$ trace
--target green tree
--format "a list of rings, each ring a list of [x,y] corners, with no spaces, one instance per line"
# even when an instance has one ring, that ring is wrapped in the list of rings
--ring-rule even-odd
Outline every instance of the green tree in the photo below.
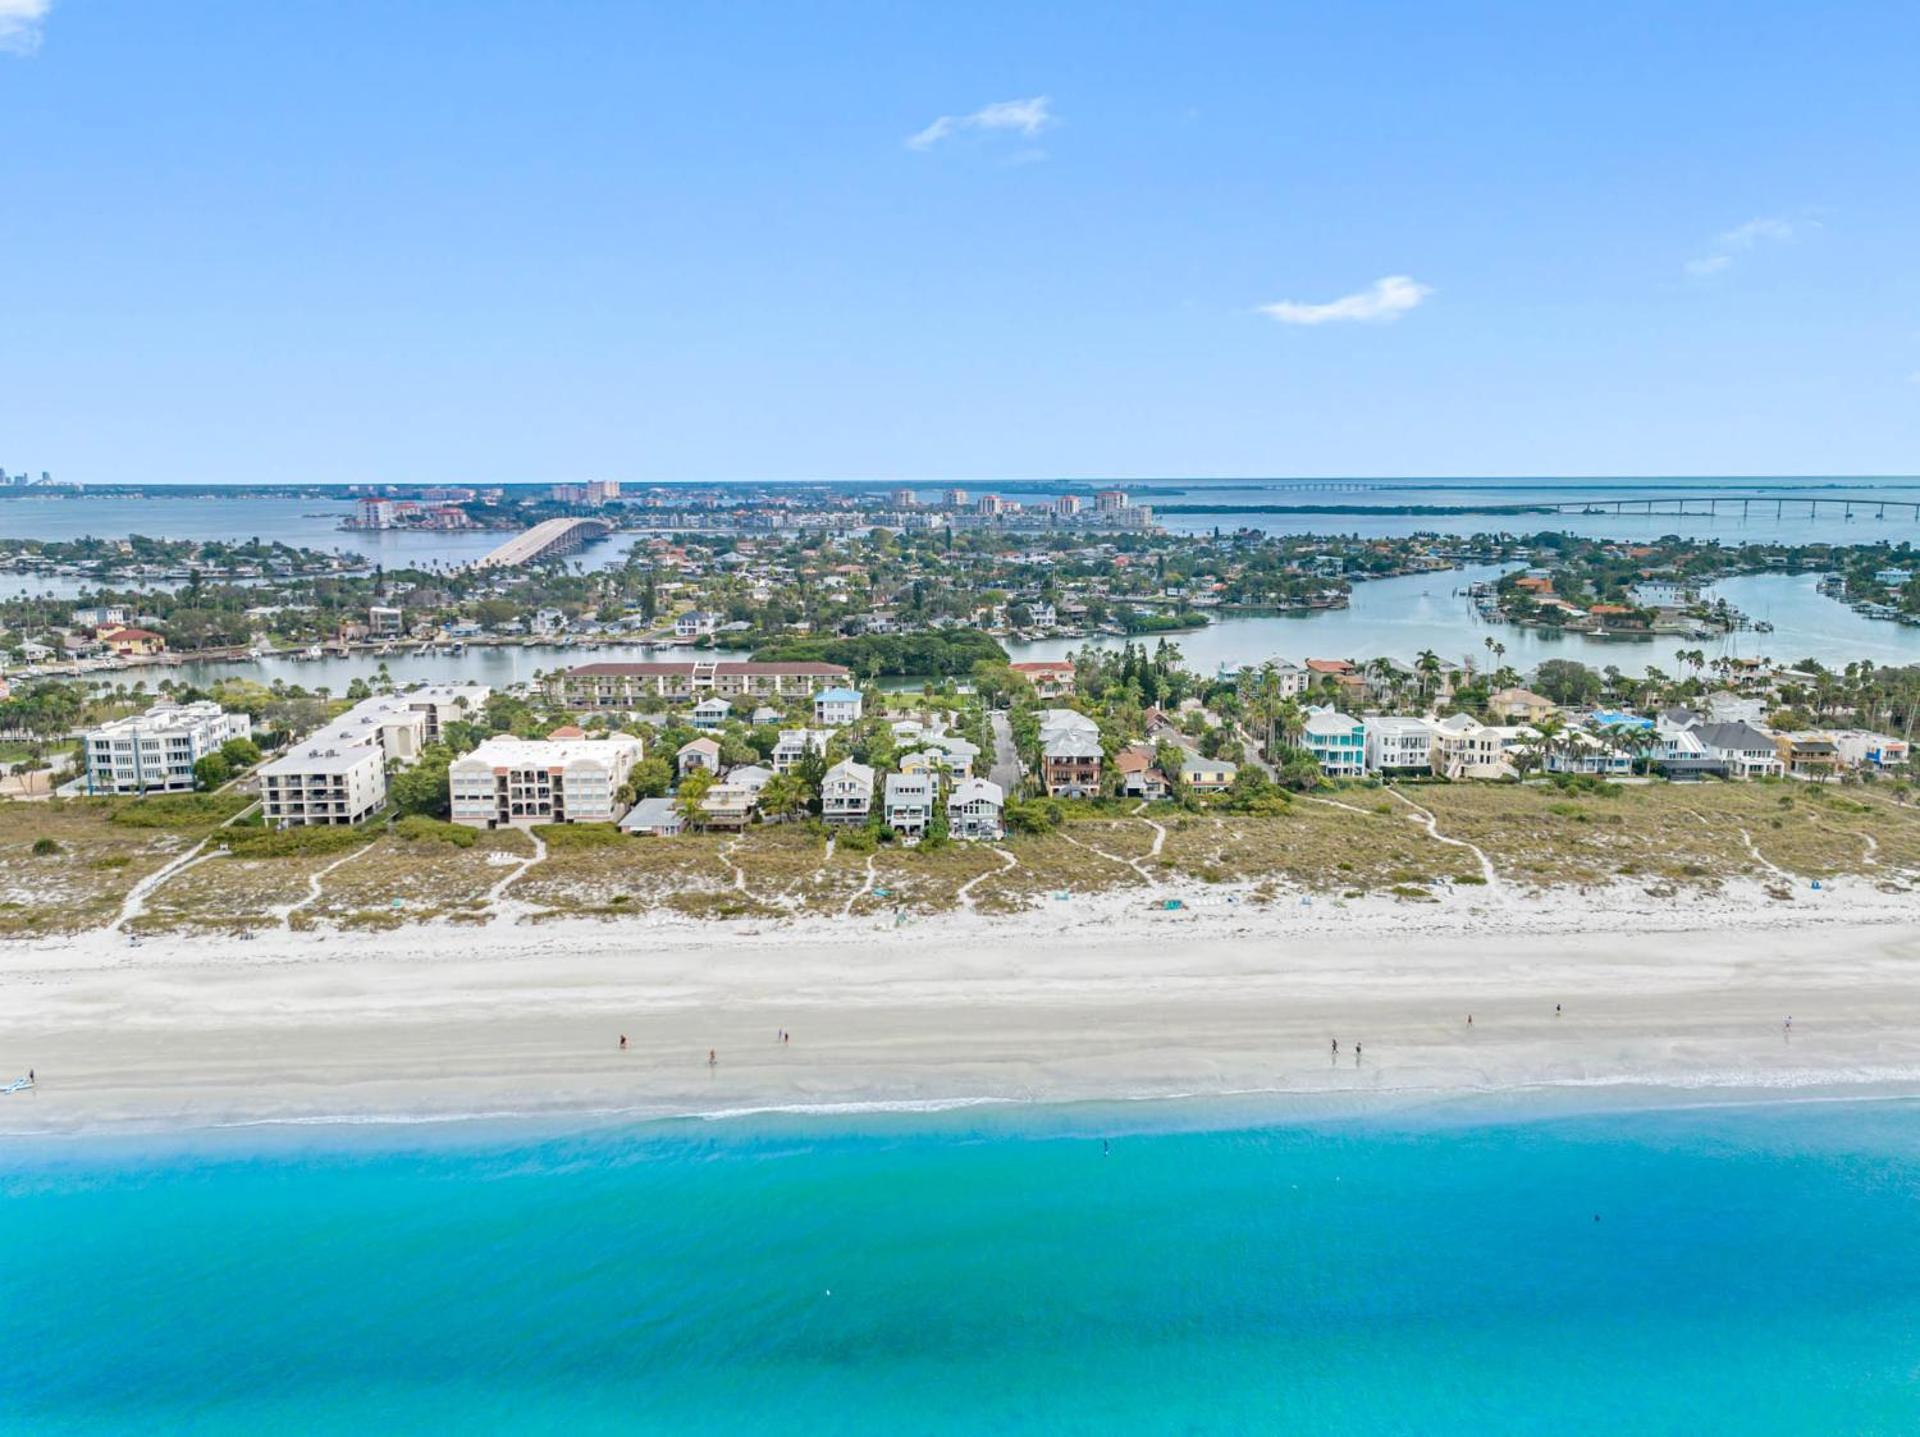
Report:
[[[193,766],[193,774],[198,787],[205,790],[217,789],[231,779],[233,769],[226,759],[216,752],[208,754],[197,760]]]
[[[1563,659],[1550,659],[1541,663],[1535,673],[1534,685],[1540,694],[1562,706],[1576,706],[1594,702],[1602,693],[1604,686],[1600,675],[1581,662]]]
[[[676,807],[684,821],[691,826],[700,823],[703,819],[702,802],[707,792],[716,782],[716,777],[709,769],[699,768],[691,771],[681,780],[675,796]]]
[[[673,770],[667,760],[657,756],[650,756],[637,763],[631,771],[629,782],[635,799],[665,796],[672,784]]]
[[[224,742],[218,751],[221,757],[234,769],[249,767],[259,762],[262,756],[259,747],[251,738],[237,737]]]
[[[761,789],[758,805],[761,812],[767,818],[778,821],[790,818],[806,809],[813,797],[813,791],[796,772],[774,774]]]
[[[454,753],[444,745],[434,743],[424,749],[417,763],[394,774],[389,783],[389,799],[401,815],[420,815],[444,819],[450,811],[449,768]]]

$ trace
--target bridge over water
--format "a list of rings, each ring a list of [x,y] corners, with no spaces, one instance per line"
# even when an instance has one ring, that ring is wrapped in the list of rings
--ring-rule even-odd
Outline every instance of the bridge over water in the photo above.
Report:
[[[519,566],[576,552],[591,540],[607,537],[614,527],[604,519],[581,517],[567,517],[546,520],[516,535],[473,563],[475,569]]]
[[[1809,517],[1873,518],[1883,520],[1890,516],[1920,523],[1920,501],[1873,498],[1725,494],[1711,496],[1685,495],[1606,499],[1596,498],[1543,502],[1514,507],[1511,512],[1547,512],[1576,515],[1615,514],[1727,519]]]

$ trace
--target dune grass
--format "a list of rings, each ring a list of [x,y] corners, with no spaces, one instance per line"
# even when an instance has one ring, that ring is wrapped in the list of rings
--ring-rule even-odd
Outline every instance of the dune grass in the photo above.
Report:
[[[1230,885],[1262,902],[1288,891],[1388,894],[1410,900],[1483,883],[1479,859],[1470,849],[1436,842],[1412,807],[1379,788],[1352,788],[1296,799],[1282,815],[1254,817],[1153,807],[1142,814],[1091,806],[1055,831],[980,844],[845,846],[808,823],[754,826],[744,833],[637,840],[597,826],[543,831],[548,855],[511,884],[504,897],[534,919],[669,911],[692,916],[923,915],[967,906],[992,914],[1095,893],[1138,890],[1143,900],[1204,885]],[[429,819],[402,819],[392,828],[277,835],[258,828],[217,829],[241,801],[188,796],[163,800],[0,803],[0,935],[64,934],[105,924],[137,880],[212,834],[219,847],[153,892],[140,929],[219,932],[288,921],[295,926],[392,927],[433,917],[472,922],[493,916],[485,895],[534,850],[526,834],[467,830]],[[1636,883],[1659,895],[1714,888],[1732,878],[1758,878],[1788,894],[1817,878],[1905,889],[1920,870],[1920,811],[1883,786],[1790,783],[1613,785],[1596,792],[1567,792],[1542,784],[1408,785],[1403,795],[1433,815],[1439,833],[1482,849],[1501,880],[1529,890]],[[1166,835],[1155,854],[1155,823]]]

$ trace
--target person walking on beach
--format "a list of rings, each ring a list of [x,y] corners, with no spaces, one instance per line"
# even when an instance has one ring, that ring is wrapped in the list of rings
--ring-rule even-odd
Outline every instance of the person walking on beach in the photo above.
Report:
[[[1355,1053],[1355,1063],[1356,1067],[1361,1065],[1363,1047],[1361,1043],[1356,1042],[1354,1051]]]
[[[717,1055],[716,1050],[710,1049],[707,1062],[710,1068],[717,1066]]]
[[[628,1048],[628,1037],[623,1033],[619,1036],[618,1045],[618,1050],[625,1052]]]
[[[1560,1003],[1556,1003],[1555,1012],[1556,1018],[1562,1017],[1562,1006]]]
[[[1337,1039],[1331,1039],[1330,1054],[1333,1058],[1337,1058],[1339,1051],[1339,1047]]]

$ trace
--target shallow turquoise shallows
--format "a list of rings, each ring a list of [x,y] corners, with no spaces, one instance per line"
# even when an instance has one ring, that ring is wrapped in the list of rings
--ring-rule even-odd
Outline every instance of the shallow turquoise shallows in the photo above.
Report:
[[[1111,1110],[662,1125],[565,1137],[350,1141],[0,1149],[0,1424],[5,1432],[562,1432],[1149,1432],[1759,1434],[1920,1432],[1920,1106],[1889,1102],[1626,1114],[1517,1122],[1390,1119],[1195,1130],[1191,1110],[1144,1118]]]

